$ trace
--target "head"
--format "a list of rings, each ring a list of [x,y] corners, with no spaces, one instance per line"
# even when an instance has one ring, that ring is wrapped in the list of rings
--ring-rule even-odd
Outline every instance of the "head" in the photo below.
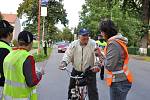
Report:
[[[79,34],[80,43],[83,45],[87,45],[89,38],[89,33],[90,33],[87,29],[83,28],[84,29],[80,29]]]
[[[112,22],[114,21],[109,20],[105,20],[100,23],[100,28],[99,26],[101,33],[101,34],[104,38],[105,39],[107,40],[113,36],[117,35],[118,31],[114,23]]]
[[[10,42],[11,42],[13,36],[13,32],[14,28],[8,21],[4,20],[0,20],[0,39],[1,39],[9,43]]]
[[[20,48],[23,48],[27,50],[28,51],[30,51],[32,49],[33,39],[33,34],[31,32],[25,31],[23,31],[19,33],[18,38],[18,44]]]

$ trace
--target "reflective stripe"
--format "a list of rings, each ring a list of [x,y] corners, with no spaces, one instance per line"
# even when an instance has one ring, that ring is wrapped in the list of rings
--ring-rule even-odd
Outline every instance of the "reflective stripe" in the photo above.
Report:
[[[114,79],[113,77],[112,82],[115,82],[115,78]]]
[[[112,75],[108,74],[105,74],[105,77],[108,78],[112,78]]]
[[[36,94],[37,92],[36,88],[35,90],[34,88],[32,91],[32,94]]]
[[[4,87],[0,86],[0,100],[4,100],[2,99],[3,95],[3,88]]]
[[[115,71],[111,73],[113,74],[117,74],[124,73],[124,70],[119,70],[121,71]]]
[[[4,96],[4,100],[31,100],[28,98],[14,98],[10,96]]]
[[[129,70],[128,69],[125,73],[127,76],[129,74]]]
[[[124,64],[124,67],[127,67],[128,65],[129,64]]]
[[[23,83],[16,82],[9,80],[5,79],[5,84],[12,85],[10,86],[18,87],[27,88],[27,85]]]

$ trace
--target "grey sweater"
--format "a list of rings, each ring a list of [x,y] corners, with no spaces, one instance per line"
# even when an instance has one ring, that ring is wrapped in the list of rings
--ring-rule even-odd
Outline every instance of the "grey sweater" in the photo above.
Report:
[[[121,40],[126,43],[127,43],[127,38],[126,38],[121,35],[116,35],[116,36],[108,40],[110,41],[110,42],[107,47],[106,59],[104,61],[104,67],[108,70],[114,72],[112,71],[117,71],[122,70],[124,64],[125,56],[124,49],[119,45],[121,44],[119,44],[114,40],[112,39],[117,39]],[[126,75],[123,73],[115,75],[115,82],[117,82],[127,80]]]

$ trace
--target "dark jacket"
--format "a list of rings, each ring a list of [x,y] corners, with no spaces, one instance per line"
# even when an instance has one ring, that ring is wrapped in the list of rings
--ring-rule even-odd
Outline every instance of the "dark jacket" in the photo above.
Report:
[[[38,84],[42,77],[42,74],[40,72],[36,73],[35,64],[35,62],[33,56],[28,56],[23,65],[23,73],[25,77],[26,83],[28,87],[32,87]]]
[[[8,49],[4,48],[0,48],[0,86],[4,87],[2,86],[4,86],[5,79],[3,71],[3,64],[4,58],[8,55],[9,51]],[[2,40],[0,40],[0,41],[5,43],[9,45],[8,43]]]

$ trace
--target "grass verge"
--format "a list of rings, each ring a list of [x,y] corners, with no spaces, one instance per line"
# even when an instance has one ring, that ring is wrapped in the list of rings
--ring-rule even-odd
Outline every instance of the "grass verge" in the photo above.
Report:
[[[37,53],[33,54],[35,61],[36,62],[41,62],[49,58],[50,54],[51,54],[52,48],[47,48],[47,55],[46,57],[43,51],[43,49],[41,49],[41,51],[39,55]]]
[[[135,55],[130,55],[130,57],[138,60],[142,60],[145,61],[150,62],[150,57],[149,56],[145,56]]]

